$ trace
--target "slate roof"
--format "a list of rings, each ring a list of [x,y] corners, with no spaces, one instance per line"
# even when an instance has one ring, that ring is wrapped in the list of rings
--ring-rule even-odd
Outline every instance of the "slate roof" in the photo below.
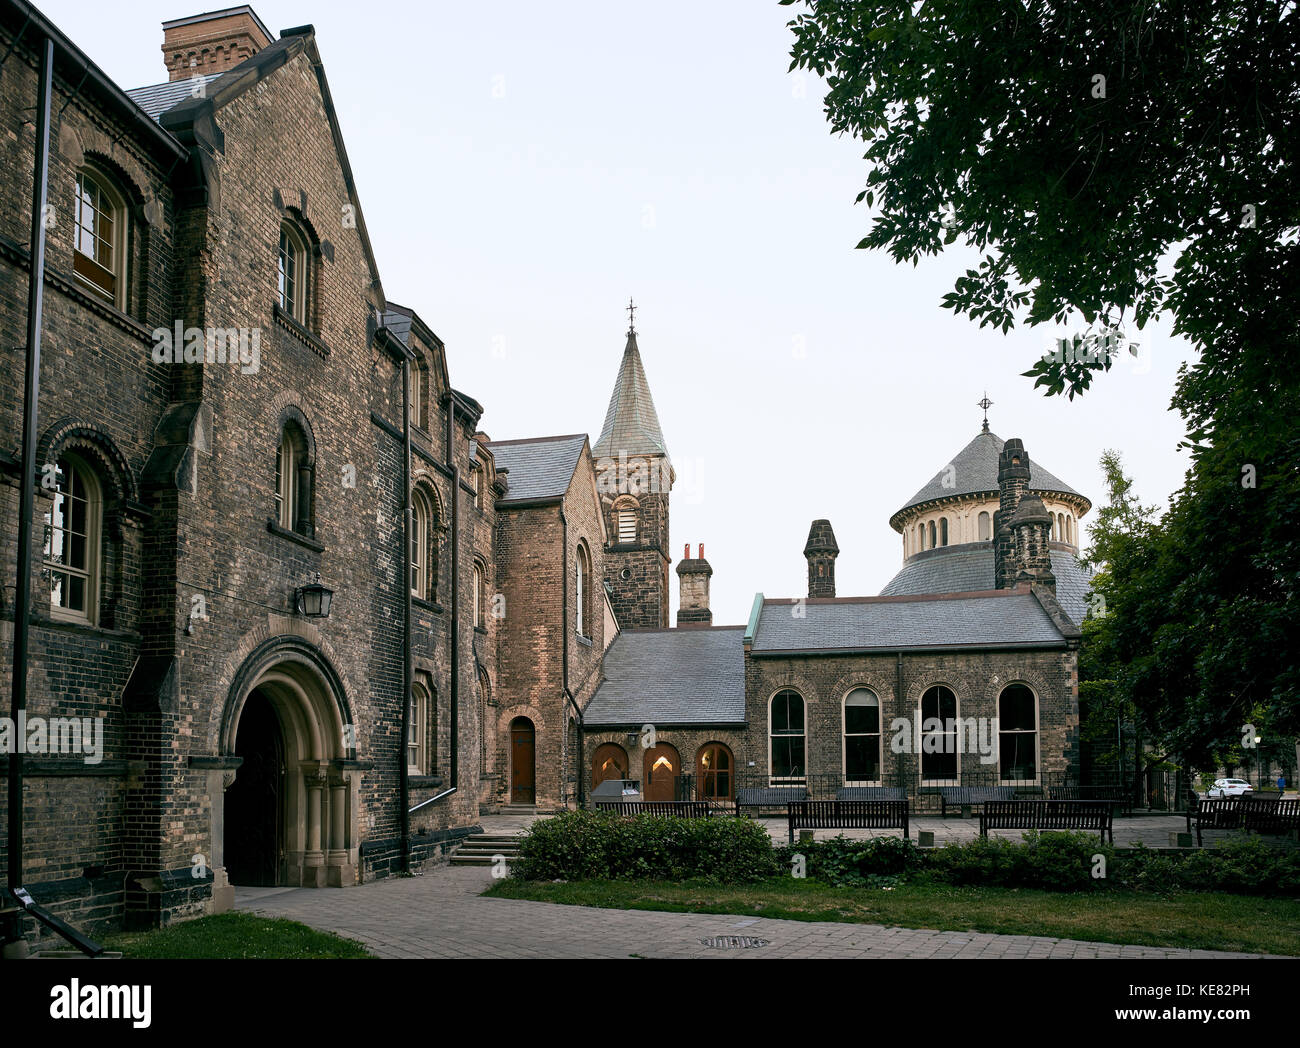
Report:
[[[697,724],[744,724],[745,716],[744,626],[621,632],[604,655],[604,679],[585,711],[584,724],[587,728],[650,724],[658,726]]]
[[[891,519],[890,524],[900,531],[897,519],[904,511],[934,500],[964,495],[987,494],[996,497],[998,493],[998,458],[1006,441],[989,431],[982,431],[948,463],[953,467],[951,486],[944,487],[944,479],[950,475],[947,464],[934,478],[917,492]],[[1061,493],[1083,498],[1078,492],[1040,465],[1030,454],[1030,491],[1040,494]]]
[[[994,551],[990,542],[941,547],[915,554],[881,592],[882,596],[958,593],[995,588]],[[1086,612],[1091,575],[1068,550],[1050,549],[1052,571],[1056,579],[1056,597],[1063,610],[1077,624],[1081,623]]]
[[[161,114],[180,102],[191,97],[195,80],[188,78],[179,80],[127,90],[126,94],[154,121],[158,121]],[[224,72],[200,76],[206,90],[208,85],[222,76]]]
[[[914,599],[860,598],[795,601],[766,599],[761,610],[751,650],[755,655],[802,651],[855,651],[969,647],[1064,645],[1065,639],[1037,599],[1029,592],[1001,591],[946,598],[920,597]]]
[[[492,442],[488,444],[498,470],[507,470],[507,493],[501,504],[505,505],[524,500],[561,497],[567,492],[587,437],[585,433],[573,435]]]
[[[628,339],[601,433],[591,451],[597,459],[606,457],[617,459],[622,451],[627,455],[668,454],[637,344],[635,333],[629,330]]]
[[[409,345],[408,339],[413,322],[412,313],[404,307],[399,307],[394,303],[389,302],[382,316],[382,324],[392,332],[405,345]]]

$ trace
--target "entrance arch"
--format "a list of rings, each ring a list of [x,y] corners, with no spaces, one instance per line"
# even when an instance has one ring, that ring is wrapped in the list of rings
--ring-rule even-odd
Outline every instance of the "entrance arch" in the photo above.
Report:
[[[623,747],[616,743],[604,743],[596,748],[593,758],[592,776],[591,785],[593,789],[605,781],[611,779],[627,779],[629,763],[627,754]]]
[[[535,731],[533,723],[529,718],[520,716],[512,720],[510,727],[510,802],[514,804],[534,804],[536,799],[535,780]]]
[[[701,746],[697,756],[697,778],[698,800],[728,802],[734,798],[734,759],[730,750],[725,744],[715,742]]]
[[[681,769],[678,751],[671,744],[660,743],[645,750],[644,757],[643,796],[646,801],[672,801],[677,799],[679,777]]]
[[[223,866],[231,883],[323,887],[357,883],[360,772],[355,766],[355,732],[340,679],[321,652],[301,637],[283,636],[266,641],[247,658],[233,682],[222,721],[222,754],[240,758],[238,769],[228,773],[220,814]]]

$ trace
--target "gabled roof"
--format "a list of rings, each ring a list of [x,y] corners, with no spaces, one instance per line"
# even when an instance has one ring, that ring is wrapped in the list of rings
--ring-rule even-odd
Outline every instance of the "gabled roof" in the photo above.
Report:
[[[630,330],[622,360],[601,433],[591,451],[595,457],[617,459],[622,452],[628,455],[668,455],[667,449],[637,345],[635,332]]]
[[[540,499],[562,498],[568,491],[587,439],[586,433],[573,435],[490,442],[487,446],[492,452],[498,473],[507,469],[507,495],[497,504],[507,506],[512,503]]]
[[[994,550],[990,541],[941,547],[914,554],[881,592],[882,596],[944,594],[993,589],[995,585]],[[1049,552],[1052,571],[1056,581],[1056,597],[1063,610],[1078,625],[1086,614],[1091,575],[1070,551],[1052,548]]]
[[[584,713],[585,728],[620,727],[650,723],[657,726],[743,724],[746,718],[743,627],[715,627],[621,632],[604,655],[603,680]]]
[[[417,335],[426,343],[443,352],[434,353],[438,360],[432,362],[438,367],[440,388],[445,389],[450,387],[449,375],[446,367],[445,348],[441,340],[414,310],[389,300],[381,316],[381,323],[398,338],[407,347],[413,349],[410,344],[410,333],[413,327]]]
[[[902,529],[898,519],[908,510],[932,501],[966,495],[985,495],[996,498],[998,494],[998,472],[999,456],[1006,441],[985,429],[969,443],[928,483],[891,517],[890,524],[896,531]],[[1090,504],[1087,499],[1031,458],[1029,490],[1039,494],[1066,494]]]
[[[1066,639],[1038,599],[1027,588],[943,596],[809,599],[805,601],[768,599],[763,602],[751,650],[754,655],[789,654],[799,652],[853,652],[969,648],[1066,647]]]

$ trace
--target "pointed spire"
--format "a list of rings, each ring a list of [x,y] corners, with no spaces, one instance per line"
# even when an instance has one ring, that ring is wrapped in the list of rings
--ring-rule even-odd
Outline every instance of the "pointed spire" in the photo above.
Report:
[[[635,329],[630,320],[626,345],[618,374],[600,435],[592,449],[595,458],[618,458],[621,452],[628,456],[645,455],[669,455],[666,446],[637,344]],[[636,308],[630,300],[628,309],[631,318]]]

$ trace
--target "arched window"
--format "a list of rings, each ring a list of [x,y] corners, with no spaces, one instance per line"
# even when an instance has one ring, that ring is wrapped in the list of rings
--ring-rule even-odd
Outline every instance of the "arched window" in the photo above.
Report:
[[[74,242],[73,265],[74,272],[83,288],[116,308],[126,309],[126,267],[127,211],[123,198],[104,174],[93,168],[84,168],[76,173],[74,217]]]
[[[773,783],[802,783],[806,781],[804,700],[797,692],[785,688],[774,696],[770,704],[770,776]]]
[[[306,326],[308,314],[311,256],[307,238],[295,222],[286,220],[281,223],[279,241],[277,275],[277,285],[280,309],[299,323]]]
[[[410,697],[407,748],[409,773],[419,775],[430,774],[434,764],[433,758],[436,735],[436,721],[432,688],[422,676],[413,683]]]
[[[1057,541],[1065,542],[1065,518],[1063,513],[1056,514],[1056,535]]]
[[[699,749],[697,756],[697,800],[728,802],[733,797],[734,777],[734,760],[729,748],[721,743],[709,743]]]
[[[432,601],[436,600],[438,570],[437,549],[437,537],[438,519],[429,495],[422,487],[416,487],[412,497],[411,559],[411,594],[420,599]]]
[[[1003,690],[999,698],[998,716],[1000,777],[1003,782],[1037,783],[1037,751],[1038,747],[1037,700],[1032,690],[1023,684],[1011,684]]]
[[[935,523],[932,519],[928,524],[928,548],[935,548],[936,544],[936,527]]]
[[[576,629],[578,634],[586,638],[591,636],[590,609],[591,598],[589,593],[591,574],[591,566],[586,544],[581,542],[577,546],[576,563],[576,585],[575,589],[576,605]]]
[[[1072,516],[1066,515],[1066,544],[1075,545],[1074,524]]]
[[[485,572],[481,562],[475,561],[473,565],[472,581],[473,589],[473,621],[476,628],[486,629],[486,595]]]
[[[980,541],[990,541],[992,537],[991,530],[991,521],[990,514],[986,511],[981,511],[978,516],[978,536]]]
[[[924,541],[924,524],[918,524],[916,530],[917,549],[920,551],[924,550],[925,546]]]
[[[945,546],[949,544],[948,521],[946,517],[942,517],[939,522],[939,546]]]
[[[100,486],[94,474],[82,460],[70,453],[58,458],[53,501],[45,514],[43,566],[49,581],[52,618],[93,623],[97,621],[99,597],[99,557],[101,545],[102,499]]]
[[[844,785],[866,785],[879,782],[881,777],[881,725],[879,700],[873,692],[865,688],[856,688],[845,697],[843,713],[844,751]]]
[[[409,399],[410,421],[412,426],[427,430],[428,426],[428,402],[429,396],[427,367],[422,358],[417,357],[409,365],[410,384]]]
[[[281,432],[276,461],[275,521],[281,528],[311,537],[313,532],[312,491],[312,465],[309,458],[307,440],[300,427],[295,422],[286,422]]]
[[[957,722],[958,706],[956,696],[949,688],[940,685],[931,687],[923,694],[921,702],[921,777],[923,782],[957,782],[959,772],[958,735],[960,726]]]
[[[490,692],[490,682],[486,672],[480,666],[478,676],[479,737],[480,763],[480,774],[486,775],[488,771],[488,759],[489,711],[488,700]]]

